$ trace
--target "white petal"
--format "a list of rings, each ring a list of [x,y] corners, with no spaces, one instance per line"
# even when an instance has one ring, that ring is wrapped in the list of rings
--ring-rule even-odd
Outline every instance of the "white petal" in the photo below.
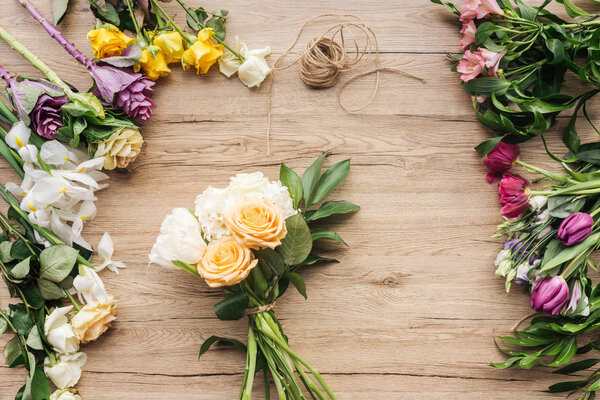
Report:
[[[7,134],[5,138],[5,142],[12,148],[17,150],[24,146],[28,144],[31,133],[31,131],[26,125],[23,121],[18,121],[20,122],[15,123]]]

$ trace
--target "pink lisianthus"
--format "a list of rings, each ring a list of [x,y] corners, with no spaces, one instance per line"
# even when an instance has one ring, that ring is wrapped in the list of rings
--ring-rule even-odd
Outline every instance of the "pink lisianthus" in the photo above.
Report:
[[[479,19],[483,18],[490,14],[504,15],[504,11],[500,8],[496,1],[497,0],[467,0],[465,4],[460,11],[460,21],[465,22],[476,18]]]
[[[485,65],[488,70],[489,75],[492,76],[497,77],[497,72],[500,63],[507,51],[505,50],[501,52],[494,52],[489,50],[485,48],[479,48],[478,52],[485,61]]]
[[[483,72],[485,65],[485,59],[480,52],[471,52],[470,50],[466,50],[462,58],[457,66],[457,72],[462,73],[460,78],[463,82],[467,82],[475,78]]]
[[[475,42],[476,27],[473,21],[469,20],[468,22],[463,23],[462,28],[460,32],[464,37],[460,40],[460,44],[463,50],[468,48],[468,47]]]

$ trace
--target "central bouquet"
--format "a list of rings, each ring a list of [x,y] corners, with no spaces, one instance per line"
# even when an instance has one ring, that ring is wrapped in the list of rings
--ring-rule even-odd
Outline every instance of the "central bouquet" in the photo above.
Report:
[[[195,211],[177,207],[164,220],[160,233],[150,255],[150,262],[169,267],[175,266],[203,279],[212,288],[225,288],[226,299],[215,305],[215,313],[221,320],[237,320],[247,315],[249,324],[247,346],[234,339],[212,336],[201,345],[200,356],[216,341],[226,341],[247,352],[246,363],[240,399],[250,399],[255,375],[263,369],[266,395],[269,399],[269,374],[281,399],[305,399],[304,390],[313,398],[332,399],[337,398],[316,369],[291,349],[281,326],[272,309],[291,283],[306,298],[306,286],[297,269],[321,261],[337,261],[313,253],[313,241],[324,239],[346,244],[334,231],[311,229],[310,225],[315,221],[358,210],[358,206],[346,201],[325,201],[318,207],[310,208],[319,203],[347,177],[350,166],[350,160],[340,161],[321,174],[325,153],[307,169],[302,178],[282,163],[280,173],[280,181],[270,181],[260,172],[236,175],[224,189],[210,187],[197,197]],[[299,209],[302,202],[305,210]]]

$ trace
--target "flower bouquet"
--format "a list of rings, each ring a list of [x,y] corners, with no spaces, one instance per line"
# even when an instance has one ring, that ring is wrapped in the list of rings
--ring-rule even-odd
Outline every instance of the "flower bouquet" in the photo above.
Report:
[[[473,104],[479,121],[494,132],[494,137],[483,142],[476,148],[482,157],[491,150],[502,140],[511,143],[518,143],[543,134],[555,124],[558,115],[565,110],[573,109],[572,115],[563,135],[564,142],[575,156],[587,150],[588,146],[581,146],[575,124],[580,110],[588,123],[597,130],[587,111],[586,105],[600,90],[600,22],[598,16],[588,13],[569,0],[557,0],[573,20],[568,21],[547,10],[547,6],[555,1],[548,0],[536,7],[530,6],[519,0],[512,2],[508,0],[467,0],[464,6],[460,9],[452,3],[439,0],[431,0],[435,3],[444,5],[459,17],[462,37],[460,44],[464,53],[452,57],[457,63],[453,66],[460,75],[464,89],[472,95]],[[564,87],[564,79],[569,70],[573,77],[585,83],[585,88],[574,95]]]
[[[305,391],[313,398],[336,398],[317,370],[290,348],[282,327],[272,308],[291,283],[306,298],[306,286],[299,272],[300,268],[321,261],[336,261],[316,254],[313,249],[313,241],[324,239],[345,243],[334,231],[310,228],[312,224],[334,215],[357,211],[359,207],[347,201],[326,201],[314,209],[349,174],[350,160],[345,160],[334,165],[320,175],[325,153],[307,169],[301,180],[296,173],[282,164],[280,172],[280,181],[271,182],[259,172],[232,177],[229,185],[223,189],[210,187],[197,197],[195,211],[177,207],[165,218],[159,235],[149,257],[151,262],[167,267],[177,267],[204,280],[211,288],[223,287],[226,298],[215,305],[215,313],[221,320],[236,320],[246,316],[248,320],[248,338],[247,346],[234,339],[211,336],[201,347],[200,356],[218,341],[229,341],[246,352],[246,365],[239,399],[250,399],[255,376],[261,369],[264,375],[266,398],[269,398],[269,377],[273,381],[280,399],[305,399]]]

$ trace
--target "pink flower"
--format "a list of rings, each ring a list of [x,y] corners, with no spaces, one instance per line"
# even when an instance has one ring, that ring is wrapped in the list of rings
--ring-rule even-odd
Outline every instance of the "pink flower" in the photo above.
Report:
[[[475,101],[476,98],[478,104],[480,104],[484,103],[487,99],[489,97],[481,95],[477,95],[477,97],[475,96],[471,96],[471,102]]]
[[[472,44],[475,42],[476,27],[473,21],[469,20],[468,22],[463,23],[460,33],[463,34],[463,38],[460,40],[460,44],[463,50],[468,48]]]
[[[501,214],[505,217],[511,219],[517,219],[527,210],[529,198],[528,190],[529,182],[524,178],[515,174],[505,173],[500,182],[498,188],[499,202],[502,207]]]
[[[487,167],[489,171],[485,178],[491,183],[497,181],[507,172],[510,170],[518,158],[520,153],[519,145],[513,144],[508,144],[501,141],[483,160],[483,164]]]
[[[487,68],[490,76],[497,77],[497,72],[500,63],[507,51],[505,50],[499,53],[491,51],[485,48],[478,48],[480,56],[485,60],[485,65]]]
[[[496,0],[467,0],[465,4],[460,11],[460,21],[465,22],[476,18],[479,19],[483,18],[490,14],[504,15],[504,13],[502,9],[497,4]]]
[[[477,10],[481,3],[481,0],[466,0],[465,5],[461,8],[460,13],[460,21],[465,22],[472,20],[477,17]]]
[[[470,50],[466,50],[461,60],[458,64],[457,68],[457,72],[462,73],[460,78],[463,82],[467,82],[475,78],[483,72],[485,65],[485,60],[481,53],[477,52],[471,52]]]
[[[570,300],[568,283],[560,276],[555,276],[551,278],[546,278],[536,283],[531,295],[530,304],[533,309],[538,312],[546,312],[547,315],[552,316],[556,315],[567,303]]]

